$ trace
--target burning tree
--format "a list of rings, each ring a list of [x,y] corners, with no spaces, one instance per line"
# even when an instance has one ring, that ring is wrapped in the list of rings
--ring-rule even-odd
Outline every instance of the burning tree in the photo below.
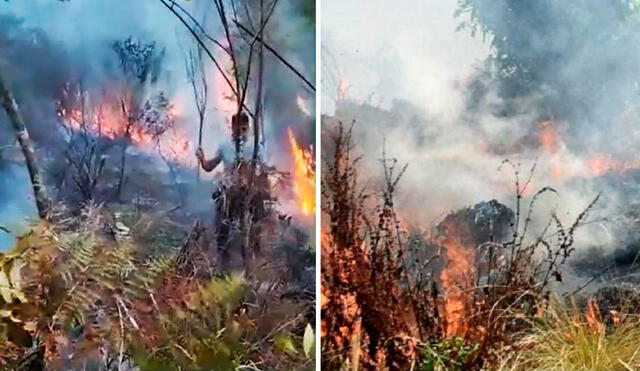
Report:
[[[179,198],[183,196],[177,178],[175,162],[184,163],[190,143],[185,134],[175,129],[175,107],[162,91],[155,90],[154,86],[160,73],[163,52],[156,52],[155,43],[145,44],[128,38],[123,41],[116,41],[113,45],[120,68],[120,82],[114,86],[89,89],[80,82],[65,84],[57,101],[57,113],[68,147],[64,152],[69,166],[61,174],[58,181],[59,186],[63,186],[67,177],[72,179],[83,202],[94,200],[99,181],[109,179],[103,175],[105,170],[111,171],[114,167],[112,159],[115,150],[120,149],[116,184],[111,190],[113,198],[123,201],[123,187],[126,182],[127,151],[132,146],[160,156],[168,166]],[[98,193],[104,195],[107,187],[103,187]]]
[[[157,80],[161,61],[164,51],[157,52],[155,43],[143,44],[139,41],[134,41],[130,38],[123,41],[116,41],[113,45],[113,49],[118,57],[124,77],[124,85],[121,93],[118,99],[121,106],[122,114],[125,120],[124,132],[118,133],[124,137],[122,148],[122,153],[120,169],[120,175],[116,192],[116,197],[120,197],[125,179],[126,153],[129,141],[135,133],[133,127],[139,118],[143,115],[142,108],[142,101],[147,84],[154,84]],[[166,131],[166,128],[160,128],[160,132]]]

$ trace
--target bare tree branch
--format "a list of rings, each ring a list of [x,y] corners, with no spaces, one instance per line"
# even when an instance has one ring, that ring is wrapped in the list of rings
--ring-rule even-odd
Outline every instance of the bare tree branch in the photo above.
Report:
[[[178,7],[174,0],[159,0],[168,10],[172,12],[187,29],[205,52],[207,56],[211,59],[219,73],[222,75],[225,81],[232,91],[235,96],[238,97],[239,92],[226,74],[224,70],[202,39],[185,18],[174,9],[174,5],[181,10],[191,19],[193,18],[184,8]],[[254,115],[250,109],[244,104],[242,105],[250,117],[254,118]]]
[[[235,21],[236,26],[240,29],[256,39],[279,60],[300,78],[311,90],[316,91],[315,86],[294,67],[275,50],[260,37],[255,35],[248,29],[239,22]]]

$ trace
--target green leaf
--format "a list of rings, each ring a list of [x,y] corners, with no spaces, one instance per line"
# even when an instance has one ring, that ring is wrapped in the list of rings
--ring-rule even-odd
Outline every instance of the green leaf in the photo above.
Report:
[[[275,337],[274,341],[275,347],[280,351],[289,354],[296,354],[296,350],[291,336],[287,334],[281,334]]]
[[[20,259],[6,259],[5,260],[0,267],[0,295],[5,302],[8,303],[12,302],[13,298],[16,298],[22,302],[26,302],[26,299],[21,291],[21,278],[20,271],[24,264]]]

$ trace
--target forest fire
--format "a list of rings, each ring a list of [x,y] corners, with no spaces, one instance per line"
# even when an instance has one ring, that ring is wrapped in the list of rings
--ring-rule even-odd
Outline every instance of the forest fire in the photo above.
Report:
[[[233,61],[230,56],[225,52],[220,50],[216,52],[216,58],[221,61],[221,68],[225,71],[224,74],[217,69],[212,70],[213,82],[213,90],[215,93],[215,99],[214,103],[216,108],[230,117],[234,113],[238,112],[238,100],[235,91],[231,84],[235,86],[237,85],[233,71]],[[228,49],[228,42],[222,41],[223,45]]]
[[[562,138],[555,126],[552,120],[539,121],[538,142],[543,151],[551,156],[549,160],[551,174],[555,180],[564,180],[571,178],[571,174],[564,164],[565,156],[568,154]],[[574,177],[597,177],[602,176],[608,173],[620,173],[640,168],[640,160],[625,161],[619,160],[608,154],[602,153],[595,153],[579,158],[581,165],[581,171],[572,173]]]
[[[116,139],[122,137],[128,137],[133,144],[140,146],[151,143],[152,137],[137,126],[129,125],[123,117],[118,117],[101,106],[96,113],[90,114],[83,114],[82,111],[74,109],[68,111],[64,108],[58,109],[58,115],[63,125],[68,129],[77,131],[84,130],[94,135],[111,139]]]
[[[186,166],[189,162],[192,144],[185,134],[177,130],[173,125],[176,111],[174,105],[168,105],[163,113],[163,117],[155,117],[150,118],[143,116],[136,120],[128,120],[122,112],[115,105],[102,103],[94,110],[67,109],[62,102],[58,102],[57,114],[61,123],[66,129],[74,131],[85,131],[92,136],[107,138],[113,140],[121,139],[126,140],[135,146],[149,153],[154,153],[167,156],[172,160]]]
[[[445,333],[447,337],[458,336],[463,336],[468,332],[467,323],[465,317],[468,307],[468,299],[464,289],[471,286],[471,280],[473,269],[472,261],[473,259],[473,249],[465,244],[461,229],[452,222],[445,221],[445,234],[440,243],[446,251],[447,261],[446,265],[442,271],[440,276],[441,282],[445,291],[444,308],[446,323]]]
[[[288,137],[291,148],[291,152],[293,159],[293,186],[298,205],[303,214],[308,215],[312,215],[315,211],[315,171],[312,150],[302,148],[298,143],[291,128],[288,128]]]
[[[588,326],[592,333],[596,334],[600,334],[605,330],[605,326],[602,320],[600,311],[596,300],[593,296],[588,298],[585,316],[586,321]]]
[[[586,164],[592,176],[600,176],[612,172],[619,173],[640,168],[640,161],[637,160],[633,161],[620,161],[615,159],[610,156],[603,154],[596,154],[586,159]]]
[[[31,6],[12,2],[0,14],[0,44],[3,50],[0,77],[0,278],[5,284],[0,289],[0,369],[76,370],[88,365],[95,369],[140,369],[156,363],[166,370],[233,370],[256,366],[266,370],[303,370],[315,366],[315,313],[316,262],[313,142],[315,99],[315,58],[307,58],[316,26],[306,10],[289,1],[216,3],[207,7],[162,0],[145,3],[119,0],[47,7],[46,17]],[[290,155],[283,122],[297,122],[292,148]],[[84,22],[64,22],[70,11]]]

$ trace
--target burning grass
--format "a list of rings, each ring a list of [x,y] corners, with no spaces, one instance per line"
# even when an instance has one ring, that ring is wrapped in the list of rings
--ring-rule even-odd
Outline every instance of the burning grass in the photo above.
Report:
[[[544,195],[556,192],[547,186],[534,193],[528,190],[535,167],[524,177],[518,165],[505,160],[504,165],[512,168],[515,175],[515,212],[495,200],[450,214],[439,224],[434,233],[416,238],[406,231],[395,209],[394,194],[406,168],[382,154],[383,186],[379,192],[373,192],[361,186],[358,169],[361,158],[355,155],[351,129],[340,123],[322,143],[326,146],[322,182],[324,230],[322,242],[322,337],[323,363],[331,369],[404,369],[443,370],[480,370],[496,368],[504,353],[524,349],[521,337],[535,330],[536,321],[548,308],[552,282],[562,280],[561,267],[574,250],[574,236],[597,201],[598,196],[568,225],[552,212],[545,227],[535,236],[532,231],[532,212],[536,204]],[[531,194],[530,200],[525,203],[524,194]]]
[[[599,315],[594,313],[593,305],[588,306],[586,313],[575,305],[567,305],[556,301],[543,316],[532,324],[532,330],[526,333],[516,344],[517,352],[510,353],[504,352],[497,371],[533,370],[544,371],[572,371],[593,370],[626,371],[640,369],[640,352],[637,345],[637,340],[640,335],[640,319],[635,315],[628,315],[618,319],[607,327]]]

